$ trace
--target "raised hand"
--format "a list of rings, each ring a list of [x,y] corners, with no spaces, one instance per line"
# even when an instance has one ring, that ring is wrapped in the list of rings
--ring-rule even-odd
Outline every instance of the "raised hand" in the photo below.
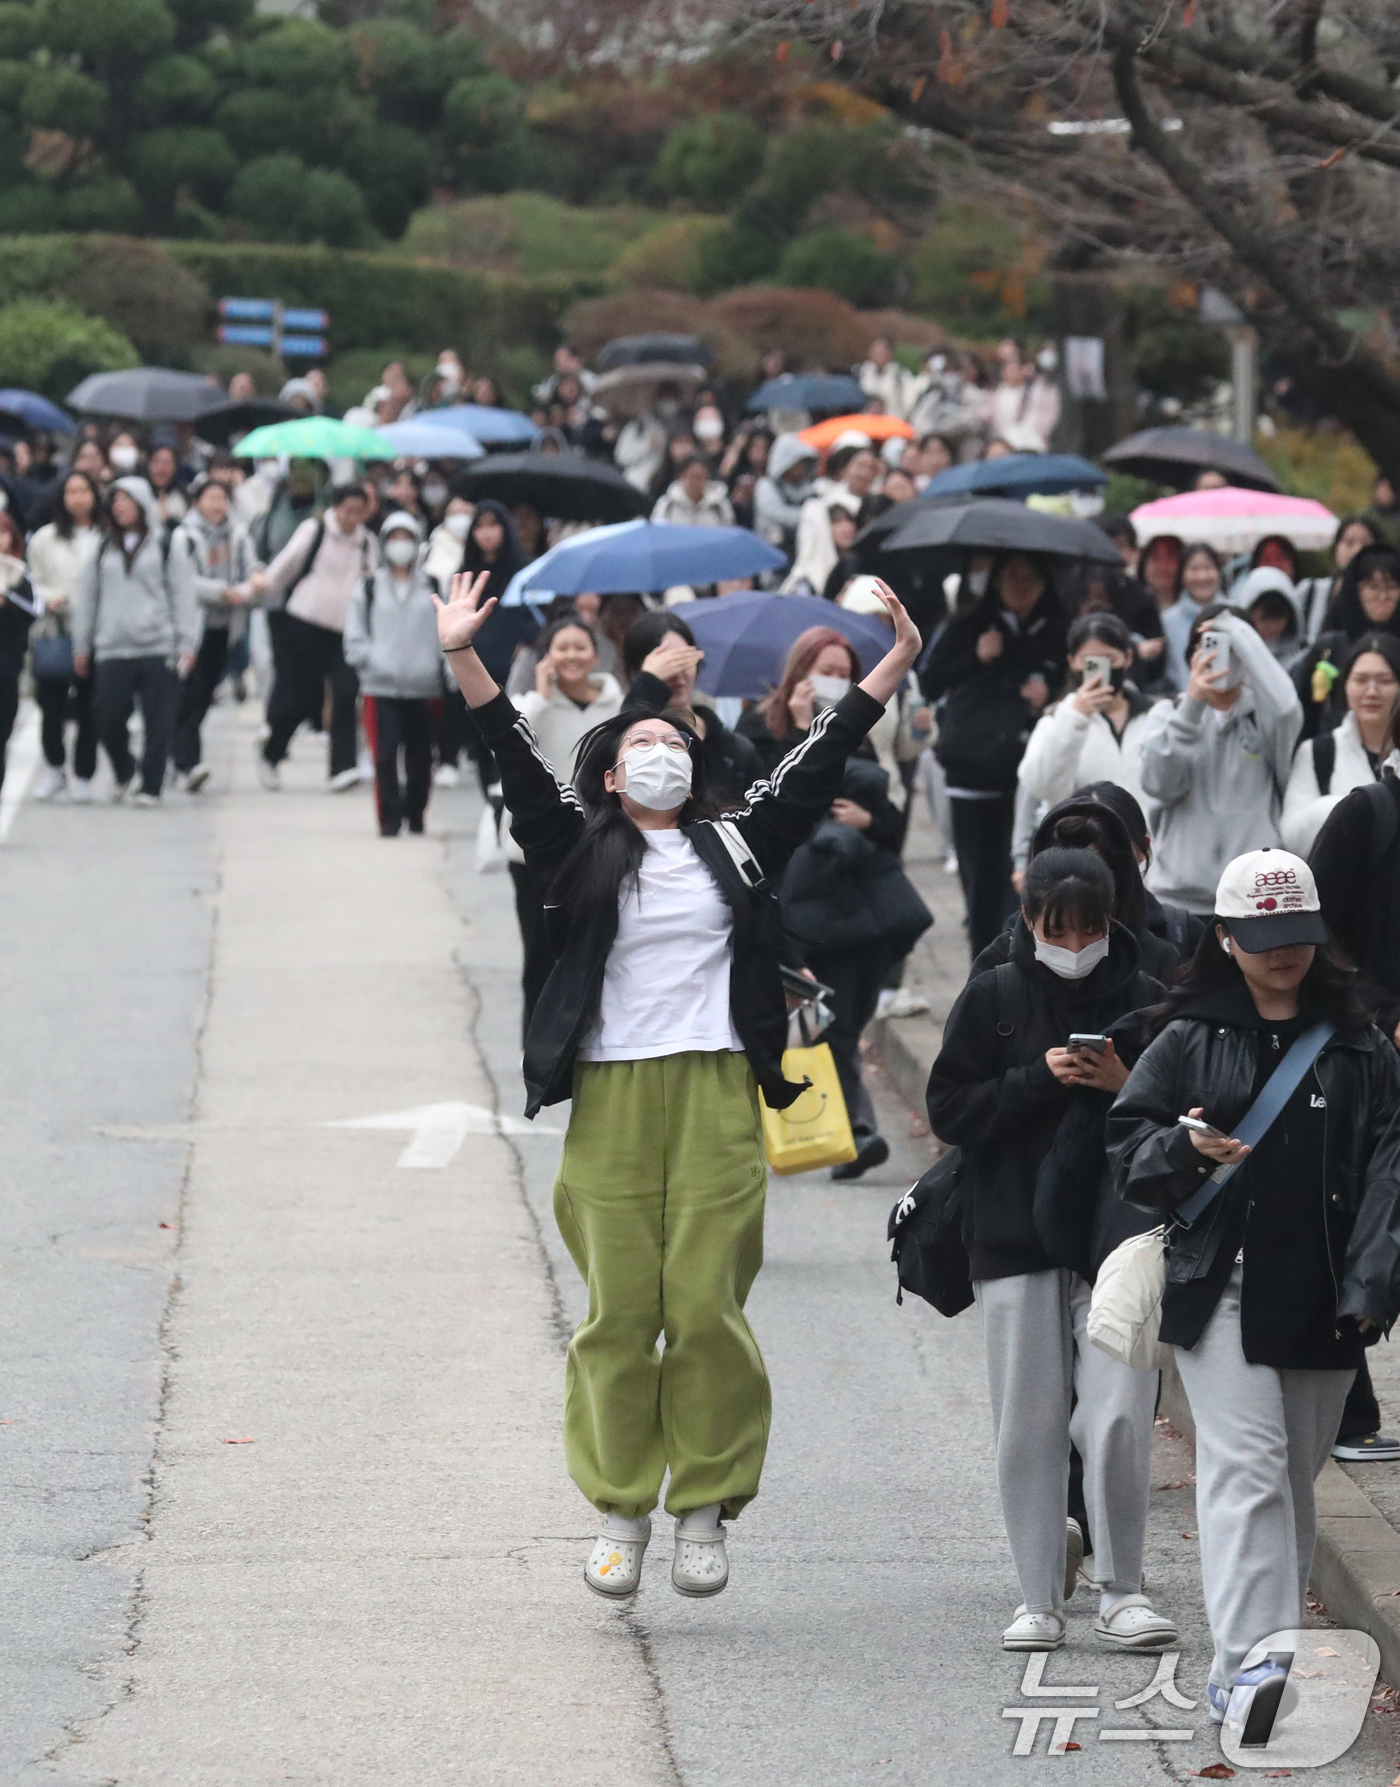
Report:
[[[489,570],[477,574],[459,573],[452,578],[449,599],[445,602],[434,592],[440,646],[445,653],[460,652],[472,644],[481,627],[498,604],[494,596],[483,603],[481,599],[490,577]]]

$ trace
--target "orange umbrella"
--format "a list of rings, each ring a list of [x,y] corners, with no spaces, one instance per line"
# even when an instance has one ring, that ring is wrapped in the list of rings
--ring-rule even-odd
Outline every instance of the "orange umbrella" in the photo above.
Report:
[[[879,442],[893,437],[914,438],[915,431],[908,422],[892,415],[858,413],[828,419],[800,431],[798,438],[819,452],[826,452],[843,432],[856,431],[866,434],[872,441]]]

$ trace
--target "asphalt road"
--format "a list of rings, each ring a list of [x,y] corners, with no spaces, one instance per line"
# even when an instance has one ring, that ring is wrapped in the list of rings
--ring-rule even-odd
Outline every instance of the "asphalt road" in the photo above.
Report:
[[[1219,1756],[1202,1708],[1113,1705],[1149,1686],[1155,1665],[1099,1650],[1086,1593],[1041,1685],[1098,1689],[1093,1696],[1036,1695],[997,1640],[1018,1599],[995,1498],[978,1320],[894,1304],[884,1218],[929,1154],[886,1086],[877,1094],[895,1160],[855,1188],[813,1174],[773,1183],[764,1271],[749,1307],[774,1383],[775,1417],[763,1493],[732,1528],[732,1587],[714,1603],[684,1602],[668,1588],[664,1518],[634,1608],[601,1606],[579,1580],[593,1516],[566,1478],[557,1435],[564,1343],[584,1299],[548,1209],[558,1134],[472,1134],[438,1170],[403,1171],[407,1133],[324,1127],[453,1100],[519,1112],[517,950],[509,879],[473,873],[474,794],[437,799],[427,842],[374,838],[367,795],[325,797],[315,742],[299,743],[293,786],[275,801],[251,787],[248,720],[217,715],[211,798],[151,813],[23,806],[0,853],[9,946],[0,959],[0,1242],[6,1613],[0,1645],[0,1768],[6,1780],[116,1782],[125,1787],[258,1787],[267,1782],[753,1787],[1077,1779],[1132,1784],[1184,1779]],[[1153,1595],[1183,1626],[1177,1684],[1200,1702],[1207,1658],[1190,1485],[1154,1491],[1148,1568]],[[1382,1713],[1326,1778],[1349,1787],[1383,1787],[1400,1769],[1395,1719]],[[1097,1710],[1074,1727],[1077,1754],[1013,1753],[1025,1707]],[[1180,1485],[1190,1463],[1164,1435],[1153,1481]],[[1108,1729],[1192,1729],[1191,1740],[1100,1740]]]

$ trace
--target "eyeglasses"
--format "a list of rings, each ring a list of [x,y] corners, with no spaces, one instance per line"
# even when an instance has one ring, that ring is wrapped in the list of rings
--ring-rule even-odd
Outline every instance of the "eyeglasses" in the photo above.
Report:
[[[634,748],[646,748],[654,744],[660,744],[673,751],[685,754],[689,749],[688,741],[682,736],[674,733],[658,738],[635,737],[624,740],[621,749],[621,755]]]
[[[1360,675],[1354,674],[1347,679],[1347,688],[1354,688],[1359,691],[1393,692],[1400,688],[1400,683],[1392,675]]]

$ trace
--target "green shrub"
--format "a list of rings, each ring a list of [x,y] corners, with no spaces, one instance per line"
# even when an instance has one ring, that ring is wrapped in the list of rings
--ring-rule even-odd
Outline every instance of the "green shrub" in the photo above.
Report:
[[[209,289],[198,275],[175,262],[156,244],[119,235],[87,240],[74,267],[56,285],[56,294],[84,311],[104,319],[133,343],[144,360],[180,366],[210,333],[211,309]]]
[[[101,319],[88,316],[67,302],[25,298],[0,309],[0,384],[24,386],[61,400],[81,379],[94,372],[117,370],[141,363],[133,344]]]
[[[764,279],[776,273],[781,256],[782,242],[768,231],[743,221],[732,221],[719,231],[695,243],[697,276],[694,289],[703,295],[717,293]]]
[[[214,124],[226,137],[241,162],[294,147],[301,142],[303,126],[284,95],[270,90],[249,88],[232,94],[220,104],[214,115]]]
[[[613,261],[609,270],[614,278],[634,287],[654,289],[670,289],[689,292],[699,290],[704,280],[703,253],[706,245],[732,228],[727,220],[713,215],[676,219],[630,245]]]
[[[657,165],[657,180],[666,192],[704,206],[724,207],[739,197],[758,176],[763,167],[765,140],[760,126],[742,114],[719,112],[691,119],[675,127],[666,138]]]
[[[464,153],[491,150],[515,134],[522,124],[524,115],[524,96],[518,85],[503,74],[485,71],[462,77],[452,84],[443,102],[442,125],[445,139],[450,147]]]
[[[39,35],[34,7],[14,3],[10,0],[0,5],[0,57],[22,59],[28,57],[38,45]]]
[[[66,191],[62,198],[61,218],[64,225],[71,230],[84,232],[101,231],[118,233],[135,231],[142,223],[141,203],[132,183],[119,176],[102,174],[80,182]],[[87,309],[101,310],[99,306],[83,305]]]
[[[872,305],[885,300],[898,264],[894,256],[882,253],[868,238],[835,226],[797,236],[785,249],[778,270],[779,280],[785,285],[812,287],[828,290],[859,306]]]
[[[108,93],[102,84],[71,68],[51,66],[34,70],[25,84],[20,103],[20,115],[24,123],[36,128],[59,130],[78,136],[92,136],[100,130],[106,115]]]
[[[402,124],[380,123],[364,126],[348,140],[342,158],[342,167],[360,186],[371,223],[384,234],[394,238],[402,236],[417,205],[427,196],[431,175],[431,159],[425,140]]]
[[[49,185],[27,176],[3,182],[0,188],[0,232],[37,233],[52,228],[55,221],[55,200],[53,190]]]
[[[309,19],[290,18],[274,24],[244,46],[241,57],[244,74],[255,83],[294,94],[300,103],[307,103],[316,90],[334,87],[352,72],[348,46],[342,37],[325,25]]]
[[[50,234],[11,235],[0,240],[0,305],[7,305],[22,297],[53,294],[63,279],[77,267],[82,257],[84,246],[78,237]],[[41,188],[43,193],[52,211],[52,191]]]
[[[429,37],[402,18],[372,18],[356,24],[350,32],[350,49],[357,65],[359,86],[374,95],[385,118],[422,129],[425,123],[436,118],[444,91],[460,73],[465,73],[449,55],[447,68],[437,52],[440,40]]]
[[[103,67],[126,68],[151,60],[173,44],[177,29],[175,16],[161,0],[41,0],[35,10],[43,44],[53,52],[79,55]]]
[[[404,252],[466,266],[544,276],[601,275],[629,245],[651,235],[671,222],[670,216],[633,205],[573,207],[545,193],[516,191],[497,196],[482,196],[417,211],[404,238]]]
[[[302,241],[323,243],[332,247],[361,247],[373,240],[363,195],[354,181],[343,172],[314,168],[306,172],[301,195],[300,220]]]
[[[910,260],[913,303],[961,333],[986,339],[1025,328],[1028,316],[1034,321],[1044,316],[1052,295],[1048,281],[1038,277],[1038,244],[1017,220],[962,202],[941,205],[934,228],[919,243]]]
[[[201,120],[210,113],[218,97],[218,84],[213,74],[204,63],[192,56],[176,54],[159,59],[146,68],[137,87],[135,96],[138,106],[155,122],[187,122]]]
[[[181,37],[196,40],[212,29],[234,33],[244,29],[252,18],[258,0],[167,0],[179,23]]]
[[[177,127],[148,131],[135,139],[131,168],[136,185],[146,199],[158,207],[169,207],[180,187],[188,187],[206,202],[217,202],[237,171],[237,161],[224,136],[213,128]]]
[[[360,190],[346,174],[322,169],[307,169],[299,158],[285,153],[255,158],[240,171],[228,192],[228,210],[264,241],[323,242],[330,246],[362,246],[372,234]]]
[[[0,108],[17,114],[24,91],[33,72],[32,66],[26,62],[0,58]]]

